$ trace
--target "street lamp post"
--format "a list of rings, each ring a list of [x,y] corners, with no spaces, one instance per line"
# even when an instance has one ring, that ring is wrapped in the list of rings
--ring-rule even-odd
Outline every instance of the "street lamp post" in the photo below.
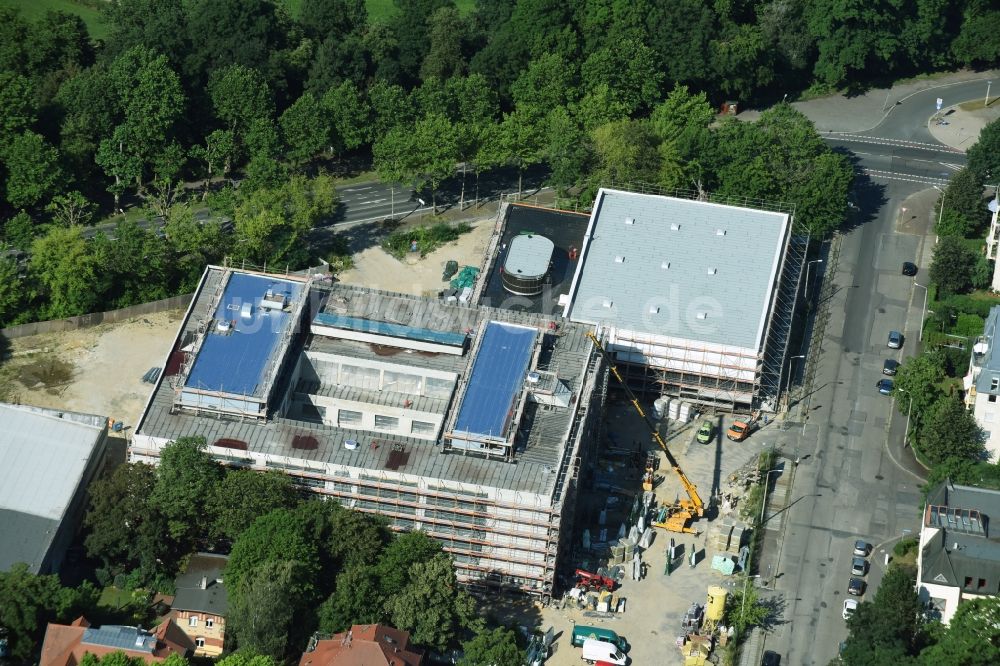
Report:
[[[924,289],[925,293],[923,304],[919,336],[919,341],[923,342],[922,341],[922,337],[925,317],[926,317],[927,308],[928,288],[914,281],[913,284],[915,286]]]
[[[896,391],[902,392],[907,394],[909,398],[907,414],[907,418],[905,430],[904,435],[904,447],[908,445],[908,437],[910,426],[910,422],[912,411],[912,394],[904,389],[894,387]]]
[[[943,217],[944,203],[945,195],[945,191],[935,185],[933,189],[937,189],[941,193],[941,197],[939,205],[939,218],[937,222],[937,227],[940,228],[941,222]]]
[[[807,301],[808,299],[811,282],[810,278],[811,274],[811,266],[816,263],[823,263],[823,259],[817,259],[808,262],[807,267],[807,272],[805,292],[805,297]]]
[[[794,360],[799,359],[805,358],[805,355],[798,355],[790,357],[789,362],[788,376],[786,378],[786,385],[785,389],[786,403],[788,405],[788,409],[790,409],[790,399],[787,398],[789,394],[791,377],[793,373],[793,364]]]
[[[992,82],[991,80],[988,80],[987,84],[987,90],[986,95],[985,102],[984,106],[989,106],[989,102],[990,90]]]

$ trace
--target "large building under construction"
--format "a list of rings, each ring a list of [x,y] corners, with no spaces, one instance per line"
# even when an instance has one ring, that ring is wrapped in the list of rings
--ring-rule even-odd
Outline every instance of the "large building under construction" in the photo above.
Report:
[[[777,409],[789,367],[786,361],[794,309],[808,238],[793,234],[792,216],[788,213],[665,196],[601,189],[595,201],[566,303],[566,317],[574,322],[600,326],[608,345],[634,388],[720,409]]]
[[[561,555],[568,548],[579,467],[594,444],[602,413],[606,375],[586,333],[589,327],[545,315],[457,304],[340,285],[316,284],[304,279],[209,267],[194,297],[131,442],[130,459],[156,463],[165,444],[183,436],[203,436],[213,457],[229,465],[286,472],[301,486],[353,508],[387,517],[396,530],[420,529],[441,541],[454,560],[460,580],[475,585],[505,586],[541,595],[550,594]]]

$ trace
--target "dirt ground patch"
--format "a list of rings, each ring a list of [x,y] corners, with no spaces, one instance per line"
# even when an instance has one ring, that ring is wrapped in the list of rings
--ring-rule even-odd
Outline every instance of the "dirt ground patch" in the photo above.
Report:
[[[377,246],[368,247],[354,255],[355,267],[336,276],[339,282],[420,296],[434,296],[448,284],[440,279],[447,260],[456,260],[460,266],[470,265],[479,267],[494,229],[494,217],[468,222],[473,229],[455,241],[441,247],[422,258],[412,257],[399,261]]]
[[[8,356],[0,365],[0,398],[11,402],[107,416],[123,422],[127,426],[134,427],[153,387],[140,379],[151,367],[161,366],[183,316],[182,309],[140,317],[129,321],[66,332],[33,336],[11,341]]]

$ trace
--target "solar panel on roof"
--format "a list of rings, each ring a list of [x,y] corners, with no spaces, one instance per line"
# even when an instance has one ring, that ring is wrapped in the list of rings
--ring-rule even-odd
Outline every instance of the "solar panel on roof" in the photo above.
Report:
[[[453,430],[457,433],[499,440],[506,438],[516,398],[520,392],[531,358],[537,333],[536,329],[490,321],[485,329]]]

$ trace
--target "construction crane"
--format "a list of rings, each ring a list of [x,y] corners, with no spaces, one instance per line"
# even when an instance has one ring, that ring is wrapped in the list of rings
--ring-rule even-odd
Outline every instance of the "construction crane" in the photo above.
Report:
[[[653,525],[670,531],[682,533],[697,533],[697,530],[688,525],[694,518],[704,516],[704,504],[697,491],[696,487],[685,474],[663,440],[656,425],[642,408],[637,398],[620,374],[616,366],[600,341],[593,332],[587,332],[587,336],[604,359],[634,408],[644,420],[654,439],[665,454],[669,463],[680,480],[687,495],[687,499],[678,499],[673,506],[666,507],[667,511],[662,520],[654,520]],[[644,489],[652,489],[652,472],[647,463],[647,470],[644,479]]]

